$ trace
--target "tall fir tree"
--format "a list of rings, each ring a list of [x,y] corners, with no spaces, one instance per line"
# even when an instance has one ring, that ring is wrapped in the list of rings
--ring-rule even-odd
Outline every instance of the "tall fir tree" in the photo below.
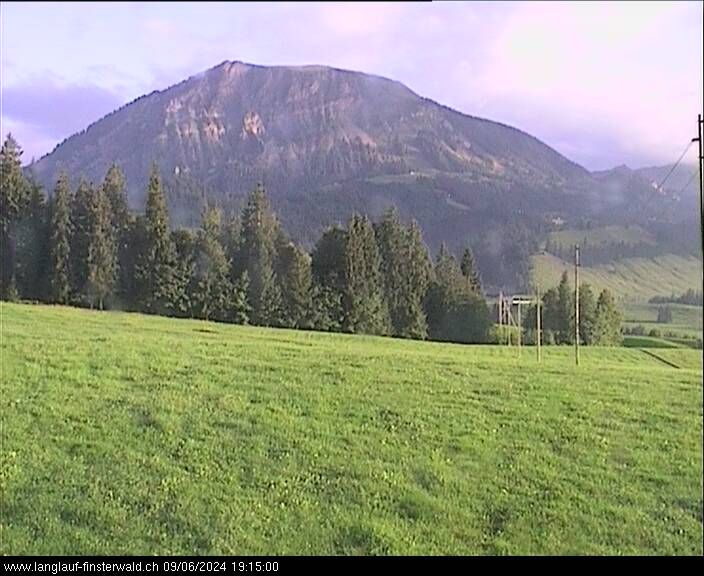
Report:
[[[16,268],[16,225],[26,207],[29,197],[30,191],[21,169],[21,161],[22,149],[9,133],[0,150],[0,243],[2,251],[0,265],[0,299],[13,300],[18,296],[15,276]]]
[[[110,205],[111,223],[117,251],[117,277],[115,289],[115,295],[122,305],[129,307],[129,300],[134,291],[135,268],[137,263],[131,246],[135,225],[135,218],[129,209],[126,192],[124,176],[120,168],[116,164],[112,164],[106,174],[102,184],[102,189]]]
[[[194,303],[201,318],[224,321],[227,319],[230,302],[232,295],[232,286],[229,280],[229,264],[221,243],[220,214],[219,210],[212,208],[204,212],[198,238],[197,254],[195,264],[195,284]]]
[[[97,306],[102,311],[108,298],[112,295],[117,275],[117,246],[112,222],[110,202],[102,187],[93,190],[88,206],[89,210],[86,296],[91,307]]]
[[[247,300],[251,308],[251,319],[253,323],[268,326],[276,326],[282,323],[282,300],[281,290],[273,267],[276,259],[275,244],[278,231],[278,223],[270,209],[263,186],[257,185],[250,194],[241,215],[241,237],[234,265],[241,273],[246,271],[248,276],[248,289]]]
[[[620,328],[622,320],[622,314],[618,309],[612,294],[608,289],[604,289],[600,294],[596,304],[595,317],[593,331],[593,340],[595,345],[606,346],[615,346],[620,344],[622,340]]]
[[[341,297],[345,289],[346,282],[345,255],[347,236],[347,231],[339,227],[335,226],[326,229],[316,243],[311,255],[312,274],[316,283],[338,292]]]
[[[231,301],[229,307],[229,319],[236,324],[248,324],[251,312],[251,307],[248,301],[249,279],[246,269],[235,281],[233,285]]]
[[[427,334],[427,326],[423,304],[423,300],[429,279],[430,267],[427,254],[419,230],[414,223],[409,229],[403,226],[395,210],[390,210],[385,213],[375,230],[380,257],[380,265],[385,297],[388,306],[392,335],[406,338],[425,338]]]
[[[461,268],[462,275],[466,278],[471,290],[478,294],[481,294],[481,282],[474,255],[470,247],[466,247],[463,253],[460,266]]]
[[[48,288],[47,284],[49,264],[48,260],[49,242],[48,210],[45,194],[40,184],[31,175],[27,180],[29,196],[24,210],[18,221],[16,231],[16,283],[19,293],[22,298],[36,301],[46,299]]]
[[[199,244],[197,233],[189,229],[173,230],[171,236],[176,255],[176,264],[174,274],[177,288],[174,300],[172,304],[173,314],[178,317],[195,317],[200,315],[195,302],[195,295],[197,284],[197,276],[196,272]]]
[[[557,288],[558,298],[557,322],[559,343],[574,343],[574,294],[569,281],[568,273],[565,271],[562,275],[561,280]]]
[[[354,215],[348,224],[345,247],[345,287],[343,303],[345,315],[344,326],[345,330],[353,333],[386,334],[390,331],[390,323],[387,305],[384,298],[380,268],[380,259],[372,225],[366,217]]]
[[[72,301],[79,305],[87,303],[86,292],[89,271],[88,262],[90,238],[91,218],[90,206],[93,193],[92,186],[82,177],[75,193],[72,198],[71,215],[71,240],[70,244],[71,262],[71,295]]]
[[[59,175],[56,183],[51,204],[50,247],[50,301],[60,304],[68,304],[70,300],[71,286],[71,255],[70,244],[72,232],[71,221],[71,207],[72,199],[66,172],[62,171]]]
[[[145,246],[137,269],[140,287],[143,311],[158,314],[174,314],[180,286],[176,276],[175,248],[169,230],[169,218],[165,195],[156,164],[151,169],[147,193],[145,216]]]
[[[425,302],[430,337],[435,340],[474,343],[484,342],[488,340],[491,322],[488,307],[481,295],[472,290],[455,259],[443,243],[437,257],[432,279],[426,295]]]
[[[590,285],[586,283],[580,284],[579,297],[580,319],[580,328],[579,330],[581,343],[588,345],[592,344],[594,340],[594,326],[596,314],[596,302]]]
[[[310,257],[305,251],[291,242],[279,248],[279,258],[281,262],[281,274],[283,289],[284,322],[286,326],[294,328],[307,328],[311,326],[312,284],[312,278]]]

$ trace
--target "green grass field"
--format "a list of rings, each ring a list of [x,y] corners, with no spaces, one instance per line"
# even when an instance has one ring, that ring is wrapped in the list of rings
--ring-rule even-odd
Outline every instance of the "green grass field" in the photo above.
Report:
[[[631,304],[624,305],[624,326],[631,327],[641,325],[648,331],[655,329],[663,333],[672,333],[682,337],[702,338],[703,314],[703,307],[677,304],[666,304],[672,311],[672,323],[657,323],[657,317],[659,305],[655,304]]]
[[[652,296],[678,294],[701,285],[702,272],[701,263],[697,258],[669,254],[650,258],[628,258],[604,265],[580,268],[580,282],[590,283],[598,292],[607,287],[621,302],[636,303],[646,303]],[[564,270],[568,272],[572,281],[573,265],[547,253],[531,256],[532,276],[534,282],[538,282],[543,290],[557,285]]]
[[[702,554],[702,413],[701,352],[683,349],[655,350],[659,357],[638,349],[582,349],[582,366],[573,366],[570,347],[546,347],[541,366],[527,347],[519,361],[515,348],[467,346],[233,326],[119,313],[2,303],[1,552],[11,554]]]

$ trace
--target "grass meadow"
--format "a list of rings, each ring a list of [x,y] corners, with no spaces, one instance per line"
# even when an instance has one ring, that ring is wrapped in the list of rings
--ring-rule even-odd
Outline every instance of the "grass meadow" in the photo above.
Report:
[[[515,348],[458,345],[247,327],[59,307],[2,303],[1,553],[14,554],[702,554],[702,351],[683,349],[583,348],[581,366],[575,367],[568,347],[548,347],[539,366],[533,348],[525,347],[519,360]]]

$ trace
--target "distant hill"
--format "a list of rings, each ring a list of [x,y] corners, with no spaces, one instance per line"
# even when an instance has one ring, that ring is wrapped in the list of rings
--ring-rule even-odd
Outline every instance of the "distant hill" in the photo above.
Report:
[[[580,268],[580,281],[588,283],[598,290],[605,288],[610,289],[621,302],[647,302],[651,297],[659,295],[680,294],[691,288],[696,289],[701,286],[702,269],[701,260],[693,256],[682,256],[667,254],[650,258],[627,258],[609,264]],[[557,285],[563,272],[568,271],[572,282],[573,264],[549,254],[544,253],[532,257],[532,277],[534,282],[538,282],[543,290]]]

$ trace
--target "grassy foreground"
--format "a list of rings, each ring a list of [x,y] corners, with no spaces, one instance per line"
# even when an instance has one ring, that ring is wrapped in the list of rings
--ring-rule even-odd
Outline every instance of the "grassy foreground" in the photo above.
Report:
[[[203,322],[2,303],[1,553],[8,554],[140,554],[144,553],[247,554],[702,554],[702,414],[701,351],[657,350],[684,368],[677,369],[638,349],[584,349],[580,368],[573,367],[569,348],[550,348],[541,367],[528,348],[519,362],[513,350],[230,326]]]

